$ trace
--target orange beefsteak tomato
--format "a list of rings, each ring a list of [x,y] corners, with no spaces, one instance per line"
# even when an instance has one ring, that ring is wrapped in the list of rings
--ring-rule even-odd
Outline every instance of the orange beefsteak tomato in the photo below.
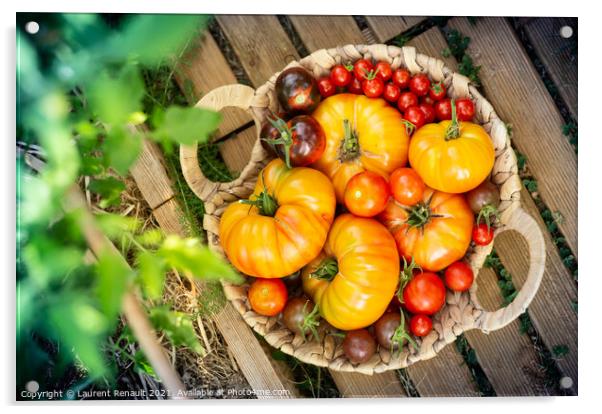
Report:
[[[343,214],[335,219],[322,254],[308,265],[303,271],[302,278],[304,291],[311,296],[319,308],[322,317],[335,327],[344,330],[353,330],[369,326],[382,316],[393,297],[399,280],[399,258],[393,237],[385,227],[374,219],[357,217],[350,214]]]
[[[443,269],[464,256],[470,244],[474,217],[473,213],[463,195],[440,192],[426,187],[421,201],[413,206],[404,206],[391,198],[386,208],[377,218],[391,231],[397,244],[399,254],[409,262],[413,259],[423,270],[435,272]]]
[[[296,272],[316,257],[322,249],[334,217],[336,201],[332,184],[326,176],[317,170],[308,168],[287,168],[283,161],[275,158],[260,173],[255,189],[249,200],[243,200],[230,204],[222,215],[219,228],[220,242],[230,262],[242,273],[260,278],[281,278]]]
[[[455,113],[455,104],[452,102],[452,120],[438,123],[428,124],[418,129],[413,135],[409,149],[409,160],[411,165],[421,177],[427,186],[437,190],[449,193],[462,193],[472,190],[484,181],[491,172],[495,159],[495,152],[491,138],[480,125],[469,122],[458,122]]]
[[[366,170],[377,173],[387,179],[389,174],[397,168],[406,165],[409,143],[409,138],[401,114],[383,99],[371,99],[361,95],[347,94],[337,94],[322,101],[312,115],[322,125],[326,138],[326,148],[321,158],[311,166],[323,172],[332,180],[338,201],[342,203],[346,185],[353,176]]]

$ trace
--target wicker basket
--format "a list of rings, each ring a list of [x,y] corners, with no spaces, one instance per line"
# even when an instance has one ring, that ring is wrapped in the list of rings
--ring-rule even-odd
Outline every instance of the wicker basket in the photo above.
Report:
[[[541,230],[534,219],[521,208],[520,199],[521,183],[517,173],[517,163],[505,125],[499,118],[490,103],[484,99],[466,77],[447,69],[442,61],[419,53],[412,47],[398,47],[379,44],[375,45],[350,45],[317,51],[299,61],[291,62],[287,67],[302,66],[317,77],[325,75],[333,65],[363,58],[388,61],[394,69],[405,66],[411,73],[426,73],[436,81],[442,81],[453,98],[470,97],[475,103],[476,113],[475,118],[487,131],[493,140],[496,156],[491,179],[499,187],[502,201],[500,207],[501,224],[496,231],[496,236],[503,231],[514,230],[522,234],[529,246],[530,264],[526,281],[512,303],[505,307],[492,312],[484,310],[477,299],[477,285],[476,280],[469,292],[459,293],[447,292],[445,306],[433,317],[433,331],[418,342],[418,349],[406,345],[401,351],[392,353],[382,348],[367,362],[355,366],[348,361],[342,350],[340,335],[331,335],[333,328],[322,322],[320,339],[306,342],[299,335],[295,335],[280,322],[279,317],[264,317],[252,311],[247,299],[248,285],[236,286],[224,283],[225,294],[249,325],[273,346],[305,362],[339,371],[371,374],[405,367],[422,360],[432,358],[445,346],[455,340],[458,335],[470,329],[480,329],[486,333],[504,327],[525,311],[538,289],[545,267],[545,245]],[[196,145],[180,147],[180,158],[184,176],[195,193],[205,204],[204,228],[207,232],[210,249],[223,254],[218,237],[219,220],[228,204],[241,198],[247,198],[253,190],[259,170],[269,161],[269,156],[262,147],[258,138],[250,155],[250,160],[236,180],[226,183],[211,182],[204,177],[199,166]],[[258,131],[269,111],[278,112],[278,102],[273,88],[278,72],[270,80],[256,90],[244,85],[231,85],[218,88],[206,94],[196,106],[219,110],[228,106],[241,108],[252,115]],[[471,248],[467,254],[467,258],[476,276],[493,247],[493,243],[487,246]]]

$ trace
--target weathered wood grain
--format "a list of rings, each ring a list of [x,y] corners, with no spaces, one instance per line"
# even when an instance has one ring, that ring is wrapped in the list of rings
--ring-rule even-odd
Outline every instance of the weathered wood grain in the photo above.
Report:
[[[470,24],[466,18],[455,18],[448,21],[449,26],[470,37],[471,41],[467,51],[473,59],[475,65],[481,65],[480,76],[485,94],[502,120],[511,124],[514,132],[513,145],[527,157],[529,169],[538,180],[539,191],[542,199],[551,210],[559,212],[565,219],[558,226],[566,238],[568,244],[577,258],[577,162],[576,155],[567,138],[562,133],[563,119],[510,25],[504,18],[485,18],[478,19],[475,25]]]
[[[567,345],[569,353],[556,361],[561,371],[573,380],[573,390],[576,394],[578,383],[578,327],[577,314],[572,304],[577,302],[577,288],[571,275],[563,264],[558,252],[548,232],[544,230],[544,237],[546,245],[546,266],[542,282],[538,292],[529,307],[529,312],[534,326],[545,345],[550,351],[556,346]],[[495,239],[495,248],[505,268],[510,272],[517,287],[523,285],[526,275],[526,268],[528,264],[528,255],[525,242],[519,235],[512,232],[505,232]],[[521,196],[522,207],[533,216],[541,227],[545,230],[545,224],[538,213],[537,208],[527,191],[523,189]]]
[[[402,387],[396,373],[392,371],[380,374],[376,374],[369,376],[357,373],[344,373],[333,371],[329,371],[341,395],[347,398],[398,397],[405,397],[407,396]]]
[[[257,131],[254,125],[225,140],[219,142],[218,145],[219,150],[226,165],[231,172],[240,172],[249,161],[251,152],[256,140]]]
[[[237,83],[235,76],[215,41],[208,31],[203,31],[178,62],[175,72],[175,78],[179,86],[188,95],[191,91],[196,100],[213,89],[220,86]],[[252,120],[251,116],[242,110],[235,108],[226,108],[221,111],[223,119],[215,137],[220,138]],[[196,101],[190,103],[195,105]]]
[[[520,334],[519,320],[516,320],[504,328],[487,334],[474,330],[467,332],[465,336],[476,353],[478,361],[496,392],[498,396],[543,395],[543,380],[537,367],[538,360],[536,352],[530,339],[526,334]],[[477,294],[480,302],[486,310],[494,311],[501,307],[503,303],[500,289],[497,284],[497,277],[494,271],[488,268],[481,268],[477,280],[479,288]]]
[[[324,48],[330,48],[350,44],[358,44],[365,43],[366,40],[352,16],[319,16],[291,15],[289,18],[309,52]]]
[[[444,397],[448,396],[465,397],[470,397],[479,396],[478,390],[466,365],[462,357],[458,352],[454,344],[448,344],[434,358],[420,362],[407,368],[407,371],[415,387],[421,396],[426,397]]]
[[[577,101],[578,86],[577,81],[577,68],[576,51],[572,53],[571,48],[576,46],[578,23],[576,18],[545,18],[532,18],[525,24],[524,29],[538,57],[544,64],[548,73],[556,85],[559,93],[565,102],[572,116],[576,119],[578,114]],[[568,39],[564,38],[560,35],[560,30],[564,25],[573,28],[573,37]]]
[[[269,15],[218,15],[216,17],[221,27],[239,58],[242,65],[254,86],[257,87],[266,82],[276,71],[280,70],[291,61],[299,58],[295,49],[276,17]]]
[[[169,177],[162,162],[163,157],[157,145],[146,138],[143,142],[143,147],[138,159],[130,169],[130,173],[135,177],[153,177],[153,180],[143,180],[137,181],[138,187],[151,208],[154,209],[169,199],[173,198],[174,194]]]
[[[366,19],[370,28],[380,42],[386,42],[424,20],[427,17],[419,16],[366,16]]]
[[[265,353],[251,329],[244,321],[229,302],[214,318],[214,319],[237,363],[251,387],[260,393],[266,390],[288,390],[286,395],[272,395],[258,394],[258,398],[286,398],[295,396],[297,391],[292,381],[287,378],[281,378],[282,371],[274,367],[271,360]],[[167,174],[163,166],[164,162],[162,155],[154,143],[148,142],[143,147],[142,153],[135,168],[130,171],[143,196],[147,201],[154,196],[156,188],[171,187]],[[173,198],[156,209],[153,213],[162,229],[167,233],[173,232],[185,236],[185,230],[177,201]]]

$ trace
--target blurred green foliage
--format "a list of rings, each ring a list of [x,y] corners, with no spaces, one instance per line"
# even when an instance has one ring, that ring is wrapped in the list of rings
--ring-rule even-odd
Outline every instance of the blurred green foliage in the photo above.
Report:
[[[88,191],[101,196],[100,208],[118,207],[125,186],[122,179],[139,154],[145,137],[155,140],[168,152],[180,143],[205,142],[220,122],[220,115],[212,111],[182,106],[147,105],[143,72],[174,63],[189,41],[208,23],[209,16],[177,15],[149,15],[127,16],[84,14],[19,14],[17,19],[17,138],[22,149],[17,164],[17,391],[22,390],[27,381],[36,380],[41,391],[74,385],[64,376],[75,369],[85,385],[102,380],[106,385],[114,382],[115,362],[107,357],[108,339],[117,328],[123,293],[138,286],[148,302],[150,320],[175,344],[202,352],[189,315],[174,311],[160,302],[166,272],[173,269],[193,277],[239,281],[240,277],[227,263],[210,252],[198,239],[163,235],[159,229],[141,230],[141,222],[109,212],[97,215],[94,223],[117,245],[123,257],[108,251],[99,253],[94,262],[86,261],[87,248],[82,232],[85,223],[81,210],[63,211],[65,195],[81,176],[90,176]],[[44,167],[35,172],[25,161],[25,153],[36,147]],[[152,373],[152,368],[140,353],[131,356],[141,372]],[[34,35],[21,31],[25,21],[34,20],[40,24],[40,31]],[[149,133],[144,136],[135,127],[150,118]],[[117,343],[135,340],[121,336]]]

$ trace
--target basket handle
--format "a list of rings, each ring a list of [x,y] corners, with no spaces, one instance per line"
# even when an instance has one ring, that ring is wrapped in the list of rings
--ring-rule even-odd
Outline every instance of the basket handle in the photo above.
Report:
[[[212,90],[199,100],[195,107],[211,109],[217,111],[219,111],[226,107],[236,107],[244,110],[250,113],[250,106],[255,94],[255,90],[249,86],[238,84],[232,84],[219,87]],[[201,170],[198,158],[198,143],[190,145],[180,145],[180,162],[183,174],[187,183],[193,191],[201,200],[205,200],[218,189],[220,185],[224,185],[226,183],[213,182],[206,178]]]
[[[545,267],[546,249],[544,238],[540,227],[532,216],[519,207],[512,214],[508,223],[500,231],[514,230],[520,233],[527,242],[529,250],[529,268],[526,281],[512,302],[508,305],[495,311],[485,311],[479,317],[476,322],[476,327],[487,333],[502,328],[520,316],[525,311],[535,295],[542,279]]]

